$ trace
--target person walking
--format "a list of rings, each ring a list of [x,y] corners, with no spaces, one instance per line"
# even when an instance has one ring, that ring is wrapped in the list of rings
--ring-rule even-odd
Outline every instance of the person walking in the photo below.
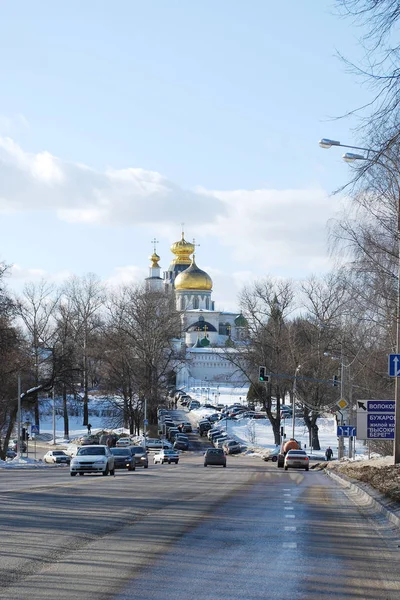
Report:
[[[330,446],[326,449],[325,456],[327,461],[331,460],[333,456],[333,452]]]

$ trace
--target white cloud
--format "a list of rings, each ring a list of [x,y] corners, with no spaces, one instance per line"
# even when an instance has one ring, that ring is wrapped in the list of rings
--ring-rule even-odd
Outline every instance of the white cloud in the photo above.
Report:
[[[252,190],[210,191],[199,187],[194,190],[186,190],[168,180],[159,173],[138,168],[118,169],[109,168],[102,173],[85,165],[60,160],[47,152],[27,153],[11,138],[0,137],[0,213],[16,211],[35,212],[45,211],[54,213],[60,221],[81,224],[136,227],[145,226],[174,241],[177,236],[177,223],[186,222],[185,230],[200,241],[206,234],[213,243],[225,246],[225,257],[230,254],[230,273],[224,276],[214,273],[214,290],[224,290],[222,298],[234,304],[238,290],[252,279],[267,274],[302,277],[306,273],[326,270],[329,265],[326,249],[326,223],[337,211],[339,199],[330,197],[321,189]],[[136,266],[119,266],[110,281],[116,282],[133,281],[148,275]]]

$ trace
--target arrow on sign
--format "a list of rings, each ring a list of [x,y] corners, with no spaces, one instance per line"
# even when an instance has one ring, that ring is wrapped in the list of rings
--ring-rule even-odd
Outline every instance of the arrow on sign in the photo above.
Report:
[[[398,376],[400,373],[398,366],[399,359],[396,355],[393,360],[393,361],[395,368],[395,376]]]
[[[364,403],[365,402],[362,402],[358,401],[358,407],[361,408],[366,411],[367,409]]]

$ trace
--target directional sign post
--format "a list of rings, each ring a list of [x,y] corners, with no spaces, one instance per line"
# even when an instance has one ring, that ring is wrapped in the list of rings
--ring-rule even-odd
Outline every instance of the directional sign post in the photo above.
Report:
[[[389,354],[388,357],[388,373],[390,377],[400,377],[400,354]]]
[[[352,426],[337,426],[337,437],[352,437],[356,436],[356,427]]]
[[[394,439],[395,411],[395,403],[391,400],[365,400],[357,402],[357,439]]]

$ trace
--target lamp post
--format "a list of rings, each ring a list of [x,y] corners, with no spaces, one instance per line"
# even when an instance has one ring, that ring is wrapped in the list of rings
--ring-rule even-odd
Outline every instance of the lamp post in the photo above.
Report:
[[[292,437],[294,440],[295,436],[295,401],[297,390],[297,377],[298,373],[301,368],[301,364],[296,367],[293,383],[292,398]]]
[[[334,140],[324,138],[318,143],[322,148],[328,149],[333,146],[359,150],[366,152],[366,156],[362,154],[356,154],[349,152],[345,153],[342,158],[349,163],[359,160],[372,161],[371,156],[381,156],[390,162],[392,162],[391,158],[384,154],[370,148],[366,148],[343,144]],[[398,251],[396,308],[396,338],[395,353],[399,355],[400,349],[400,193],[399,191],[397,202],[397,247]],[[395,417],[394,446],[394,464],[400,464],[400,417],[399,394],[399,379],[396,374],[394,385]],[[394,176],[393,170],[377,159],[377,163],[389,172],[392,177]]]
[[[17,458],[20,459],[21,457],[21,376],[22,375],[18,374],[18,390],[17,421]]]

